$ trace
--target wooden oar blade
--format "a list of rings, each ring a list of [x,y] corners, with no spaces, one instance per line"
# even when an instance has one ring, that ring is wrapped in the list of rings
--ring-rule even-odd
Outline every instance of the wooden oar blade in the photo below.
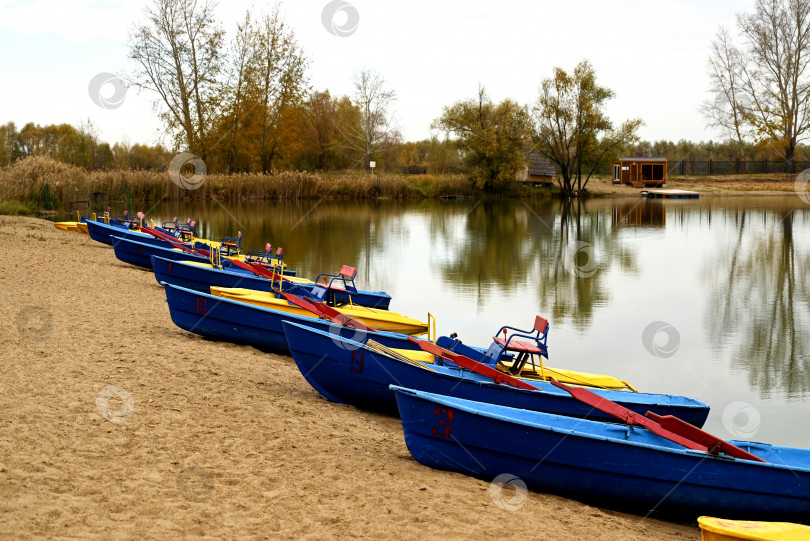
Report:
[[[228,261],[233,265],[244,270],[249,271],[255,274],[258,274],[252,266],[244,262],[237,259],[232,259]]]
[[[279,292],[279,294],[285,298],[289,302],[306,310],[311,312],[319,317],[323,318],[327,318],[326,314],[325,314],[317,307],[308,301],[302,298],[292,294],[285,292]]]
[[[282,276],[274,271],[270,270],[264,266],[258,263],[253,263],[250,265],[252,269],[256,274],[272,281],[276,280],[289,282],[289,279]]]
[[[343,326],[348,326],[367,331],[376,332],[376,330],[351,317],[336,310],[323,303],[309,301],[309,300],[287,292],[279,292],[287,301],[308,311],[323,319],[327,319]]]
[[[491,379],[496,383],[502,383],[514,387],[527,390],[540,390],[524,381],[499,371],[489,366],[468,357],[445,349],[435,344],[409,336],[408,339],[418,345],[422,350],[450,361],[463,368],[467,369]]]
[[[689,449],[704,451],[708,451],[708,447],[665,429],[657,423],[612,401],[608,400],[585,388],[568,386],[551,378],[551,383],[557,387],[566,391],[578,400],[596,409],[613,416],[630,425],[637,425],[642,426],[654,433]]]
[[[187,246],[177,241],[177,239],[160,231],[148,227],[142,226],[141,230],[169,243],[174,247],[185,252],[206,257],[209,257],[209,252],[199,249]]]
[[[314,305],[330,319],[344,326],[351,326],[358,329],[369,331],[375,331],[375,329],[367,326],[362,322],[343,313],[327,305],[326,303],[309,301]]]
[[[752,454],[732,444],[694,426],[676,417],[670,415],[664,416],[657,415],[653,412],[647,411],[646,416],[655,421],[663,427],[671,432],[681,435],[691,440],[706,446],[711,453],[714,450],[718,450],[732,457],[736,458],[761,462],[768,462],[763,459]]]

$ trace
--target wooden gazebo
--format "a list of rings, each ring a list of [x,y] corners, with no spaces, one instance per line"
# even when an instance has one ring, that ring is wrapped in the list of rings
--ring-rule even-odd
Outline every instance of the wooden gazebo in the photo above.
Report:
[[[630,185],[636,187],[662,187],[666,185],[667,179],[667,158],[661,158],[625,157],[620,159],[613,167],[613,184],[619,184]]]

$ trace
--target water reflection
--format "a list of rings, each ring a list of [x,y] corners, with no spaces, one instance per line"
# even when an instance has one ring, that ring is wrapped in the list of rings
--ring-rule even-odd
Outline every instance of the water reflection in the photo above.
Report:
[[[796,398],[810,392],[810,316],[810,295],[808,289],[807,270],[810,265],[810,253],[801,248],[797,250],[794,240],[795,211],[791,209],[764,211],[742,209],[734,215],[736,236],[726,249],[719,252],[707,275],[710,291],[706,321],[707,332],[721,350],[731,349],[733,369],[745,371],[750,385],[766,397],[783,394],[789,398]]]
[[[433,240],[447,247],[446,257],[440,267],[442,282],[461,295],[475,295],[478,306],[483,306],[491,298],[537,291],[537,311],[551,315],[554,321],[561,322],[570,319],[578,330],[586,330],[590,324],[595,306],[607,304],[610,298],[608,277],[614,266],[624,273],[636,271],[634,256],[631,250],[621,245],[610,225],[609,206],[601,204],[591,209],[583,202],[536,201],[530,202],[498,201],[483,201],[466,208],[460,232],[454,221],[443,214],[430,221]]]
[[[444,283],[461,292],[474,291],[479,295],[485,295],[497,291],[508,293],[525,284],[529,278],[529,271],[537,262],[536,235],[530,228],[530,210],[513,202],[486,201],[471,205],[464,218],[463,234],[457,236],[447,220],[433,220],[431,226],[433,239],[442,237],[450,249],[447,259],[441,266],[441,275]]]
[[[591,324],[595,307],[608,305],[610,298],[610,275],[613,270],[632,274],[637,272],[636,259],[632,249],[622,243],[613,227],[609,223],[611,208],[603,204],[592,205],[587,202],[576,201],[561,203],[553,220],[536,215],[538,223],[536,227],[538,243],[536,249],[540,257],[540,275],[537,285],[541,306],[550,313],[555,321],[562,322],[569,318],[577,330],[586,331]]]
[[[271,201],[267,202],[217,203],[167,203],[157,206],[153,212],[157,219],[163,219],[167,216],[189,216],[198,219],[200,236],[213,239],[236,235],[239,230],[243,232],[243,247],[262,250],[267,242],[275,249],[283,246],[287,262],[307,276],[324,272],[336,272],[344,264],[359,268],[359,279],[369,279],[370,258],[381,251],[383,239],[378,232],[402,215],[402,208],[390,202],[373,203],[298,201]]]
[[[504,323],[523,324],[539,313],[550,318],[554,331],[554,349],[583,364],[604,356],[608,342],[612,364],[589,364],[590,370],[608,373],[638,366],[630,375],[636,387],[693,394],[697,376],[706,378],[706,396],[697,396],[713,403],[725,396],[753,403],[761,399],[810,399],[810,295],[806,271],[810,265],[810,208],[794,198],[715,198],[693,201],[653,201],[631,198],[584,201],[430,201],[416,202],[282,201],[231,203],[166,202],[149,213],[157,220],[177,216],[198,218],[203,235],[213,239],[243,231],[245,246],[258,249],[268,242],[287,249],[287,262],[303,276],[338,270],[343,263],[359,268],[359,286],[391,292],[394,310],[422,317],[428,309],[437,314],[448,332],[460,331],[473,343],[489,343],[493,329]],[[640,341],[641,328],[656,319],[678,324],[684,341],[680,351],[694,364],[693,370],[645,370],[650,360]]]
[[[660,200],[652,200],[644,198],[639,201],[627,201],[625,200],[614,202],[612,206],[612,225],[614,228],[625,227],[664,227],[666,224],[666,205],[664,201]]]

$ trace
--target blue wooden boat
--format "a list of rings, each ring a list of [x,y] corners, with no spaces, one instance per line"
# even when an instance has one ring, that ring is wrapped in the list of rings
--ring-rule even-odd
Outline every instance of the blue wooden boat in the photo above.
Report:
[[[810,450],[782,447],[754,442],[729,442],[768,462],[759,462],[690,450],[639,427],[574,418],[489,404],[396,387],[391,387],[396,396],[408,449],[419,462],[434,468],[462,473],[488,481],[505,472],[522,480],[529,488],[573,498],[590,503],[648,515],[652,513],[693,518],[707,514],[732,518],[805,522],[810,521]]]
[[[115,254],[118,259],[127,263],[151,270],[152,266],[151,255],[157,255],[175,261],[194,261],[202,263],[208,263],[208,258],[171,247],[167,242],[152,237],[152,240],[147,242],[137,241],[133,239],[112,235],[112,244]]]
[[[140,220],[133,220],[125,222],[110,218],[108,223],[101,221],[88,220],[88,233],[94,240],[110,245],[114,244],[111,237],[115,236],[129,240],[171,248],[170,243],[149,233],[137,230],[134,226],[140,223]],[[185,224],[168,229],[159,226],[154,229],[168,236],[177,238],[178,243],[189,246],[188,240],[192,239],[196,230]],[[199,248],[208,249],[209,245],[197,242]]]
[[[126,238],[113,235],[113,247],[116,257],[122,261],[144,268],[152,270],[152,256],[157,256],[172,261],[194,262],[208,264],[210,260],[203,256],[181,250],[173,247],[167,242],[154,238],[150,241],[144,242],[130,238]],[[297,272],[285,269],[284,274],[293,278]],[[223,265],[228,265],[227,260],[223,260]]]
[[[359,328],[344,327],[323,319],[303,317],[247,303],[232,300],[166,282],[161,282],[165,289],[171,317],[179,327],[207,338],[248,345],[264,350],[290,352],[282,324],[282,320],[299,322],[313,328],[329,332],[335,336],[363,343],[370,337],[387,347],[399,349],[417,350],[418,346],[409,340],[407,335],[393,332],[377,331],[368,332]],[[458,340],[440,336],[437,343],[454,342]],[[486,351],[480,348],[477,355],[483,355]]]
[[[212,266],[201,266],[151,255],[151,266],[158,282],[164,282],[207,293],[210,292],[210,286],[233,288],[243,288],[259,291],[270,292],[279,287],[279,281],[274,282],[237,267],[219,269]],[[351,302],[357,305],[388,310],[391,298],[387,293],[361,290],[354,290],[351,294]],[[284,290],[300,295],[304,294],[309,295],[320,280],[320,275],[315,282],[296,278],[294,282],[287,281],[281,282]],[[350,292],[345,289],[329,289],[327,293],[332,297],[331,301],[340,304],[348,303]],[[289,273],[285,271],[285,276],[290,277]]]
[[[88,219],[86,222],[88,230],[88,235],[94,240],[108,245],[112,245],[111,235],[114,234],[123,237],[127,236],[130,232],[128,225],[119,222],[115,220],[111,219],[109,224],[96,220]],[[138,233],[140,236],[146,234]]]
[[[430,365],[388,355],[360,342],[295,322],[283,321],[288,344],[297,365],[307,381],[321,394],[334,402],[350,404],[361,408],[390,412],[396,412],[396,399],[389,386],[393,384],[435,393],[519,408],[601,420],[613,420],[611,416],[576,400],[567,393],[547,382],[531,382],[543,392],[520,389],[495,383],[490,379],[462,368],[437,364],[438,358]],[[594,390],[597,394],[641,414],[652,411],[661,415],[674,415],[696,426],[701,426],[706,422],[710,406],[688,397],[640,393],[612,390]],[[361,338],[368,338],[368,333],[364,333]]]
[[[265,351],[273,351],[290,352],[282,324],[283,320],[297,322],[323,330],[332,332],[335,336],[356,337],[366,333],[361,330],[342,326],[323,319],[306,317],[223,298],[163,282],[172,321],[179,327],[207,338],[252,346]],[[378,331],[373,333],[375,340],[390,347],[402,344],[402,334]]]

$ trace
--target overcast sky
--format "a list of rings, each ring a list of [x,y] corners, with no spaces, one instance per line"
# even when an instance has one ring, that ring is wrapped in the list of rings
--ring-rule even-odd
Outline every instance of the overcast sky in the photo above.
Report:
[[[398,2],[379,0],[347,0],[333,18],[337,30],[322,21],[328,0],[282,1],[282,10],[311,61],[310,73],[313,89],[328,89],[334,95],[351,93],[352,73],[366,67],[379,71],[398,95],[395,114],[404,137],[409,141],[430,137],[430,122],[441,114],[442,107],[473,96],[482,83],[495,101],[509,97],[521,103],[534,102],[542,77],[550,77],[554,65],[569,69],[585,57],[594,65],[599,80],[617,93],[607,109],[614,122],[640,116],[646,124],[639,133],[644,140],[707,140],[718,135],[706,129],[698,108],[707,95],[706,61],[711,40],[719,25],[734,27],[736,12],[752,10],[753,0],[719,0],[645,1],[629,0],[509,1],[446,0]],[[102,72],[117,74],[133,69],[127,58],[127,32],[142,19],[144,1],[0,0],[0,123],[14,121],[19,128],[27,122],[77,124],[89,118],[97,128],[102,140],[152,144],[159,141],[161,130],[151,105],[154,95],[128,90],[121,106],[108,110],[93,103],[87,89],[93,77]],[[218,14],[229,31],[243,10],[269,11],[273,2],[239,0],[220,3]],[[360,19],[355,29],[344,36],[335,35],[355,15]],[[102,91],[105,96],[113,95],[114,87],[107,85]]]

